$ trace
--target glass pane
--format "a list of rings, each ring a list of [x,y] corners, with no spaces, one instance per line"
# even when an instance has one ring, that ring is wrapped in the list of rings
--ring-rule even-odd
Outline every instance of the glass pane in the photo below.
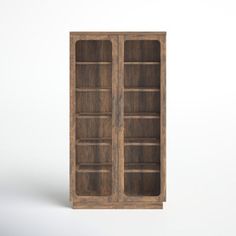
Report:
[[[124,190],[126,195],[131,196],[158,196],[160,193],[160,135],[160,66],[160,42],[156,40],[125,40],[124,57],[124,134],[125,144],[124,153],[125,157],[124,168],[125,173],[124,180]]]
[[[111,115],[112,111],[112,90],[112,45],[110,40],[81,40],[76,42],[76,119],[76,163],[77,167],[76,178],[76,193],[80,196],[108,196],[112,194],[112,119]]]

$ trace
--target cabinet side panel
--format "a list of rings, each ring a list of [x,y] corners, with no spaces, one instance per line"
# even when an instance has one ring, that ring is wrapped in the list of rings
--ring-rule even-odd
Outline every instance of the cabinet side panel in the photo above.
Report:
[[[76,164],[75,161],[76,157],[75,142],[76,142],[75,137],[76,130],[75,125],[75,41],[72,35],[70,37],[70,201],[72,202],[74,198],[75,192],[75,168]]]
[[[161,191],[163,195],[163,201],[166,201],[166,37],[164,34],[161,38],[161,83],[160,81],[161,87],[161,141],[161,187]]]

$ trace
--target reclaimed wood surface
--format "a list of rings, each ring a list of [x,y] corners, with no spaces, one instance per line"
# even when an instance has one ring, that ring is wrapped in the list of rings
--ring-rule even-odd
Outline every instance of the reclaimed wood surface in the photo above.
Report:
[[[163,203],[166,199],[166,32],[70,32],[70,39],[70,200],[73,208],[85,209],[89,208],[130,209],[163,209]]]

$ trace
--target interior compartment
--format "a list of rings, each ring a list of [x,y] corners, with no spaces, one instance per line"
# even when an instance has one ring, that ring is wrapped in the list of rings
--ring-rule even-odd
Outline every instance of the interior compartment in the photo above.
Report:
[[[76,87],[79,88],[111,88],[112,86],[112,66],[108,64],[100,64],[102,65],[94,64],[77,64],[76,67]]]
[[[159,62],[160,60],[160,42],[156,40],[126,40],[124,46],[124,58],[125,62]]]
[[[127,113],[160,113],[160,93],[158,92],[142,92],[138,91],[140,92],[125,92],[124,97],[124,112]]]
[[[160,162],[160,146],[143,146],[139,145],[141,146],[125,146],[124,152],[125,160],[125,164],[132,163],[149,163]]]
[[[93,92],[85,91],[81,92],[77,92],[76,101],[76,109],[77,113],[108,113],[112,111],[111,96],[111,91],[102,91],[104,92],[98,91],[91,91]]]
[[[92,139],[96,138],[107,139],[111,139],[111,135],[112,131],[111,126],[111,118],[105,118],[101,119],[97,118],[87,118],[85,119],[77,119],[77,123],[76,121],[77,127],[76,126],[77,134],[77,139]]]
[[[111,195],[112,191],[112,172],[108,170],[101,171],[97,170],[85,171],[81,170],[81,172],[79,171],[77,172],[76,177],[76,191],[77,195],[84,196],[107,196]]]
[[[77,146],[76,149],[76,156],[77,162],[78,164],[89,163],[93,164],[94,163],[111,163],[112,159],[111,149],[111,145],[88,145],[86,146]]]
[[[160,65],[151,65],[135,64],[131,64],[129,65],[125,65],[124,70],[124,87],[127,88],[137,87],[146,88],[154,87],[155,88],[160,88]]]
[[[112,45],[111,41],[107,40],[80,40],[76,42],[76,61],[79,62],[111,62],[112,60]]]
[[[139,139],[146,138],[150,138],[159,139],[160,135],[160,120],[158,119],[125,119],[124,124],[124,135],[125,139],[127,138],[132,139],[136,139],[141,138]]]
[[[143,173],[139,172],[141,173],[125,173],[124,182],[124,190],[126,195],[133,196],[158,196],[160,193],[160,173],[156,172],[150,173]]]

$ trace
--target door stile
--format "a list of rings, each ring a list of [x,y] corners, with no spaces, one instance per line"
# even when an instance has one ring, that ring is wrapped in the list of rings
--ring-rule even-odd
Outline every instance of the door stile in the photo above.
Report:
[[[119,167],[118,171],[119,177],[119,201],[123,201],[124,193],[124,37],[123,35],[119,35],[119,73],[118,94],[118,104],[119,114],[118,119],[119,117],[118,126],[119,126],[118,131],[118,149]]]
[[[118,188],[119,190],[118,182],[119,184],[118,177],[119,179],[118,172],[119,174],[118,167],[119,156],[118,149],[118,135],[117,137],[118,131],[118,116],[119,112],[118,105],[118,81],[119,83],[118,76],[119,69],[118,62],[118,48],[119,50],[118,43],[118,37],[116,36],[111,36],[112,46],[112,98],[112,200],[113,202],[118,201]]]

